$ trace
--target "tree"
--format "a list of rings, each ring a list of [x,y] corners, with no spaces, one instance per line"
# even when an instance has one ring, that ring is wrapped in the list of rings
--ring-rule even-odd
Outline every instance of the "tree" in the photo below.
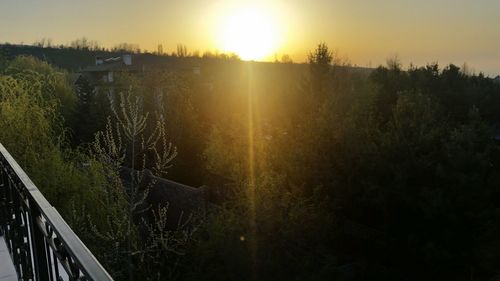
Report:
[[[126,43],[122,43],[115,45],[112,49],[111,47],[111,51],[116,52],[123,52],[136,53],[140,53],[140,48],[138,44]]]
[[[282,55],[281,59],[281,63],[292,64],[293,62],[292,58],[287,54],[283,54],[285,55]]]
[[[402,67],[402,64],[400,59],[398,55],[397,54],[393,56],[388,58],[387,57],[386,64],[389,70],[396,71],[401,71]]]
[[[177,44],[177,47],[176,56],[179,57],[183,58],[189,56],[186,45],[182,44]]]
[[[55,103],[57,107],[56,111],[60,112],[64,120],[65,127],[72,128],[74,124],[77,104],[77,95],[72,87],[68,73],[61,69],[54,67],[45,61],[41,61],[31,56],[18,56],[10,62],[5,72],[9,75],[23,80],[30,81],[35,89],[40,92],[44,101],[48,103]],[[42,88],[36,89],[37,85]]]
[[[321,42],[323,43],[319,43],[316,49],[308,54],[308,63],[310,64],[311,74],[314,78],[315,76],[324,77],[329,71],[330,67],[333,57],[333,53],[329,49],[325,42]]]
[[[317,96],[321,96],[324,95],[325,85],[326,80],[331,68],[331,64],[333,57],[333,53],[331,52],[326,44],[322,42],[323,43],[319,43],[316,49],[308,54],[308,60],[310,73],[309,78],[312,93]]]
[[[143,113],[143,103],[140,97],[134,94],[129,90],[126,94],[120,93],[120,99],[116,102],[119,106],[112,104],[112,110],[115,122],[109,117],[106,130],[97,133],[92,147],[93,153],[98,160],[105,165],[109,176],[109,184],[107,188],[107,197],[102,198],[101,204],[108,209],[110,218],[103,232],[95,228],[96,235],[102,240],[104,244],[117,245],[122,255],[117,256],[115,251],[102,251],[106,261],[115,269],[117,275],[130,280],[147,277],[152,280],[173,279],[178,273],[178,264],[195,228],[187,229],[183,224],[176,230],[166,230],[168,205],[152,211],[154,218],[152,225],[138,218],[151,207],[144,201],[148,195],[149,189],[154,183],[143,182],[146,167],[152,167],[153,174],[160,176],[165,176],[177,154],[177,149],[167,139],[164,120],[159,119],[155,122],[152,130],[147,130],[149,113]],[[127,268],[123,268],[123,264],[127,264]]]
[[[34,80],[32,76],[28,77],[15,74],[14,76],[0,74],[0,141],[15,158],[51,203],[67,218],[71,209],[75,204],[79,206],[90,206],[95,197],[99,197],[98,189],[105,175],[96,169],[90,170],[82,169],[85,157],[78,151],[71,150],[67,145],[68,141],[61,115],[61,110],[57,103],[52,100],[47,100],[45,90],[52,89],[44,84],[52,84],[51,80],[44,79]],[[41,75],[43,73],[33,72],[32,75],[36,77],[34,73]]]
[[[0,49],[0,74],[2,74],[5,70],[8,64],[8,59],[6,53],[3,49]]]
[[[99,50],[100,48],[99,43],[96,41],[87,39],[86,37],[82,37],[74,40],[70,43],[70,47],[74,49],[81,50]]]

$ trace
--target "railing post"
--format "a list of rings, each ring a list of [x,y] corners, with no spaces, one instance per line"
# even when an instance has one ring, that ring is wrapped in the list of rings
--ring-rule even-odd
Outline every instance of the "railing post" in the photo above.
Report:
[[[36,219],[41,218],[41,214],[38,208],[31,208],[29,213],[31,233],[32,234],[33,250],[34,268],[36,280],[46,281],[50,281],[49,274],[49,266],[47,252],[44,233],[39,227]],[[32,203],[30,199],[30,204]]]

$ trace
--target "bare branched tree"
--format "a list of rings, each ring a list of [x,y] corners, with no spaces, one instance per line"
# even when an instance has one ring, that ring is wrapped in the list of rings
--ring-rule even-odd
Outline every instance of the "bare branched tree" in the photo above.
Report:
[[[185,57],[189,56],[186,45],[182,44],[178,44],[177,47],[177,49],[176,56],[183,58],[181,57]]]
[[[157,229],[166,223],[166,209],[161,208],[157,211],[153,226],[146,224],[144,220],[138,224],[136,217],[150,208],[145,202],[150,188],[156,183],[152,181],[147,183],[143,182],[146,167],[151,166],[155,175],[166,174],[177,154],[177,150],[167,138],[164,122],[149,122],[149,113],[143,113],[141,98],[133,94],[130,88],[126,94],[120,93],[118,102],[111,102],[113,117],[109,117],[105,130],[97,133],[92,148],[95,157],[107,167],[109,184],[106,191],[107,195],[102,202],[109,210],[107,221],[107,232],[102,232],[95,226],[93,230],[99,238],[116,246],[117,251],[108,254],[117,260],[123,259],[124,253],[127,259],[128,280],[133,280],[139,266],[133,261],[147,259],[155,259],[159,254],[151,249],[165,251],[176,252],[176,243],[167,244],[172,248],[165,248],[166,242],[160,242],[169,237],[178,237],[173,235],[163,233]],[[147,237],[141,237],[140,227],[147,229]],[[146,130],[149,123],[155,124],[154,128]],[[152,162],[147,165],[148,160]]]

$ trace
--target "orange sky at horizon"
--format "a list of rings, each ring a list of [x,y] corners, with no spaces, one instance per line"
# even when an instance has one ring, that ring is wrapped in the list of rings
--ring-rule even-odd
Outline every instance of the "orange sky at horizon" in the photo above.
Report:
[[[490,75],[500,74],[500,9],[500,1],[490,0],[467,1],[459,0],[412,1],[408,0],[374,0],[370,1],[354,0],[253,0],[186,0],[182,1],[150,0],[137,1],[115,0],[100,1],[94,0],[81,1],[73,0],[62,1],[52,0],[5,0],[0,3],[0,42],[21,43],[30,44],[42,38],[50,38],[57,44],[67,44],[76,38],[86,37],[108,47],[124,42],[139,44],[142,49],[155,51],[160,43],[165,51],[175,51],[177,44],[185,44],[189,51],[231,51],[223,49],[240,49],[250,59],[265,53],[266,60],[274,60],[275,55],[289,54],[295,62],[305,61],[308,51],[314,49],[319,42],[324,42],[358,66],[376,66],[385,62],[386,58],[397,54],[406,66],[411,62],[418,65],[434,62],[442,64],[454,63],[460,65],[466,62],[477,71],[482,71]],[[257,12],[247,13],[248,9]]]

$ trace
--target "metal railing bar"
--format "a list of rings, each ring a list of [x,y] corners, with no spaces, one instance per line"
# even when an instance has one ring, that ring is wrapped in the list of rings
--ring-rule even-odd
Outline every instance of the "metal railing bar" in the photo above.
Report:
[[[79,278],[74,274],[85,276],[86,280],[113,281],[111,277],[65,221],[59,213],[47,200],[3,145],[0,142],[0,171],[4,186],[7,182],[8,187],[3,186],[4,193],[7,206],[3,206],[12,217],[6,219],[11,221],[15,220],[15,225],[9,225],[5,228],[20,226],[19,229],[9,229],[8,233],[12,234],[17,237],[5,237],[11,239],[20,239],[23,235],[23,240],[27,237],[32,243],[36,244],[33,254],[42,254],[46,257],[36,261],[34,267],[45,266],[45,269],[36,268],[37,272],[47,270],[51,265],[50,256],[50,249],[54,258],[54,267],[57,267],[56,258],[63,258],[59,261],[70,277]],[[16,248],[10,249],[13,256],[17,261],[18,273],[20,277],[25,278],[30,276],[20,276],[25,272],[29,272],[34,269],[26,271],[22,268],[29,266],[28,261],[22,261],[27,258],[31,260],[31,249],[22,249],[27,242],[21,241],[16,241]],[[58,246],[54,244],[53,239],[54,234],[59,240],[66,253],[61,255]],[[31,234],[28,228],[26,215],[30,217]],[[44,224],[48,224],[52,233],[47,232]],[[15,209],[21,206],[24,210]],[[30,239],[30,234],[35,236]],[[16,195],[11,194],[15,191]],[[43,240],[39,236],[43,236]]]

